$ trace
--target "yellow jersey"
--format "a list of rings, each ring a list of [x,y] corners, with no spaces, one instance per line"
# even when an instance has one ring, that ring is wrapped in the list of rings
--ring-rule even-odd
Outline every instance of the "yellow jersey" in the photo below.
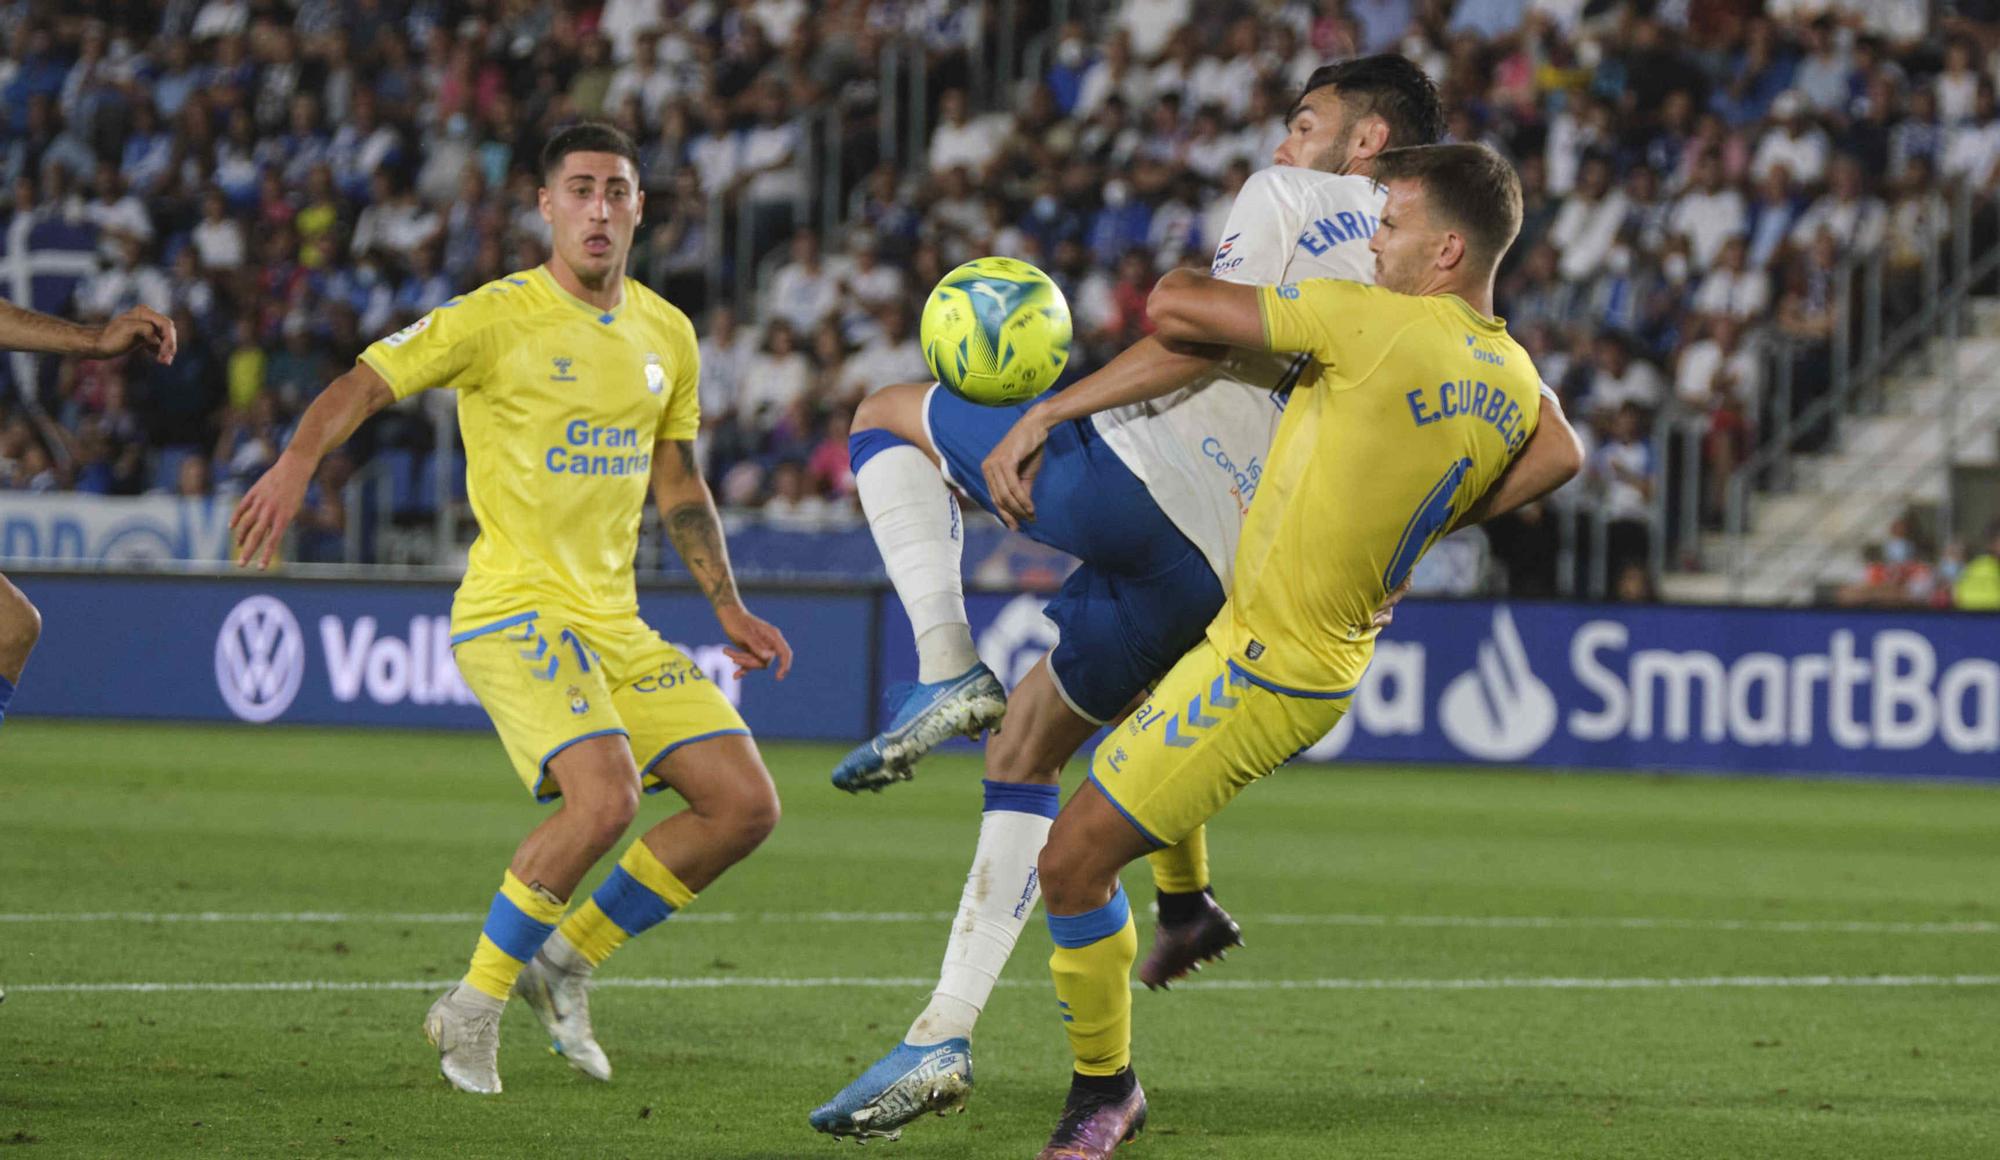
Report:
[[[1209,630],[1210,640],[1255,682],[1285,693],[1338,697],[1356,687],[1373,653],[1375,610],[1459,515],[1486,492],[1528,440],[1539,418],[1540,380],[1526,352],[1508,335],[1503,321],[1482,316],[1455,295],[1412,297],[1351,281],[1316,279],[1258,289],[1268,347],[1310,354],[1315,363],[1287,399],[1257,494],[1240,534],[1233,591]]]
[[[479,529],[453,609],[454,635],[528,609],[554,608],[576,617],[608,621],[637,614],[633,561],[657,441],[694,439],[699,425],[697,338],[686,315],[635,280],[626,278],[620,305],[606,312],[564,291],[543,266],[504,277],[441,305],[408,327],[369,346],[359,359],[382,376],[398,399],[435,387],[454,387],[467,460],[467,489]]]

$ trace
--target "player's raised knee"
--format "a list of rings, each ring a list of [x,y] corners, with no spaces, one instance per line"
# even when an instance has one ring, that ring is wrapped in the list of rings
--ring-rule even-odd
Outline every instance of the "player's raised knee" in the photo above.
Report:
[[[929,389],[927,384],[908,383],[888,386],[869,395],[857,406],[850,431],[884,430],[909,438],[912,423],[920,424],[920,412],[923,394]]]

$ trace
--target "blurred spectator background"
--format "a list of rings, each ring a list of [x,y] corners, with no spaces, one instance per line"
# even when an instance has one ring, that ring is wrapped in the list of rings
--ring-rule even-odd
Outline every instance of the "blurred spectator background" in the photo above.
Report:
[[[1301,81],[1318,62],[1364,52],[1404,52],[1440,82],[1455,138],[1489,142],[1516,161],[1526,188],[1526,225],[1504,268],[1499,305],[1592,445],[1588,470],[1563,493],[1490,529],[1491,546],[1435,569],[1445,591],[1489,571],[1521,595],[1573,590],[1579,565],[1552,552],[1556,522],[1587,510],[1609,546],[1607,591],[1648,599],[1663,490],[1697,477],[1696,519],[1719,521],[1727,482],[1773,428],[1807,412],[1830,382],[1844,262],[1882,252],[1892,316],[1944,239],[1946,182],[1989,194],[2000,166],[2000,5],[1981,0],[1661,0],[1651,3],[1562,0],[1132,0],[1104,5],[1041,0],[583,0],[156,0],[111,4],[2,3],[0,294],[92,320],[143,302],[176,317],[183,349],[174,366],[0,358],[0,489],[234,495],[273,458],[305,403],[364,346],[455,294],[544,257],[533,161],[550,131],[583,118],[612,120],[640,141],[648,205],[630,270],[686,310],[702,330],[703,465],[737,522],[810,533],[857,521],[843,443],[851,408],[871,389],[927,376],[914,336],[923,295],[956,262],[1002,252],[1041,264],[1068,294],[1077,321],[1072,380],[1146,332],[1145,294],[1167,268],[1206,265],[1236,188],[1269,158]],[[374,419],[316,486],[298,551],[335,560],[350,539],[350,480],[383,480],[377,514],[422,525],[463,493],[439,467],[449,401],[422,400]],[[1788,398],[1766,381],[1774,350],[1788,363]],[[1655,451],[1692,446],[1699,472]]]

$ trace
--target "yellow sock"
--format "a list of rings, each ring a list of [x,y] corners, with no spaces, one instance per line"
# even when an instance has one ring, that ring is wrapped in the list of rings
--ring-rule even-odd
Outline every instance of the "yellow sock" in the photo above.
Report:
[[[1137,934],[1122,885],[1106,905],[1078,916],[1047,916],[1056,947],[1049,962],[1067,1033],[1075,1059],[1075,1072],[1086,1075],[1113,1075],[1129,1066],[1131,1034],[1131,968],[1137,957]]]
[[[608,877],[585,903],[563,921],[559,929],[564,939],[594,966],[600,963],[631,937],[655,925],[694,901],[695,893],[662,864],[642,840],[634,842]]]
[[[1148,857],[1156,888],[1160,893],[1179,894],[1199,893],[1210,885],[1205,826],[1200,826],[1176,845],[1152,852]]]
[[[495,897],[463,982],[503,1003],[507,999],[518,976],[553,931],[564,910],[565,902],[544,890],[524,884],[510,869],[504,876],[502,887]]]

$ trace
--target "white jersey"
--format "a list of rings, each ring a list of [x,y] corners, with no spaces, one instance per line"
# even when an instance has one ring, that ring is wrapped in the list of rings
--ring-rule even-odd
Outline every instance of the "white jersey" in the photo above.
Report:
[[[1209,377],[1160,398],[1098,413],[1092,419],[1107,443],[1146,485],[1159,507],[1202,552],[1227,590],[1231,586],[1238,535],[1264,469],[1264,461],[1292,384],[1306,372],[1310,357],[1239,350],[1227,357]],[[1291,167],[1272,167],[1251,175],[1236,197],[1212,264],[1212,275],[1239,283],[1274,284],[1319,277],[1373,283],[1373,257],[1369,247],[1387,194],[1370,179]]]

